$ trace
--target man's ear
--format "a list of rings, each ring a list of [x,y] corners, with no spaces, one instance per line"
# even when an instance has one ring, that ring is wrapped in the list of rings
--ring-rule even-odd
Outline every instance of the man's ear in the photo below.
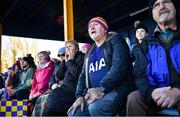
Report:
[[[104,31],[107,35],[107,31],[105,30]]]

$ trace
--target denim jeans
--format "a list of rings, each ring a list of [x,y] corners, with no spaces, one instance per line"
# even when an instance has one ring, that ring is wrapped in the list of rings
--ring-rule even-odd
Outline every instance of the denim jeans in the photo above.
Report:
[[[68,116],[114,116],[114,115],[118,114],[120,104],[118,103],[119,101],[118,93],[114,90],[110,92],[105,95],[105,96],[98,100],[90,104],[86,105],[84,110],[85,111],[81,112],[80,107],[78,108],[74,114],[74,115],[70,112]]]

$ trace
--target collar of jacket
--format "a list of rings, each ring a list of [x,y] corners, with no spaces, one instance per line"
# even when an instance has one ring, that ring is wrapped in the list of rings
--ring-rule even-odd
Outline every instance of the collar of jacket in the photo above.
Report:
[[[75,54],[74,59],[72,60],[74,60],[80,56],[84,56],[84,53],[80,52],[82,51],[77,51]]]
[[[43,69],[47,67],[48,67],[51,62],[50,60],[49,62],[48,62],[44,64],[39,64],[38,67],[39,68]]]
[[[23,69],[22,68],[22,72],[26,72],[31,66],[27,67],[29,68]]]
[[[132,42],[131,46],[132,44],[134,48],[134,46],[142,45],[142,44],[147,42],[149,39],[150,38],[145,37],[140,44],[136,38],[134,42]]]
[[[159,45],[160,43],[160,41],[159,36],[161,31],[160,30],[158,26],[156,26],[156,27],[153,34],[148,41],[149,44],[155,44]],[[170,44],[171,44],[171,46],[177,43],[178,42],[180,42],[180,25],[177,25],[177,29],[173,39],[172,40]]]

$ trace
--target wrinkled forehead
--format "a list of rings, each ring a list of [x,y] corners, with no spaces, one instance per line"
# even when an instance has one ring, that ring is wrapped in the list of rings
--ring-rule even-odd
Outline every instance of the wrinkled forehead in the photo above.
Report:
[[[166,2],[171,3],[173,4],[172,0],[157,0],[152,4],[154,5],[160,3]]]
[[[98,22],[94,21],[92,22],[90,22],[88,26],[89,27],[93,26],[94,25],[100,25]]]
[[[165,1],[167,0],[156,0],[153,4]],[[168,0],[168,1],[169,1],[170,0]]]

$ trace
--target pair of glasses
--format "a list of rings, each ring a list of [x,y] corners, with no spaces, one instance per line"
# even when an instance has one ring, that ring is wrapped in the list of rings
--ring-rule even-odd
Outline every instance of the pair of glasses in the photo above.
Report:
[[[59,57],[64,56],[66,55],[64,54],[58,54],[57,56]]]

